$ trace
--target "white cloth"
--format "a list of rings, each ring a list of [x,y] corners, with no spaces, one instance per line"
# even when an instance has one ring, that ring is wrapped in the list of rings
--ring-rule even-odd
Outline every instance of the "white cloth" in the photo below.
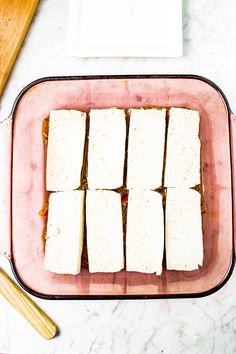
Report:
[[[182,0],[70,0],[69,5],[68,28],[68,54],[73,56],[84,57],[178,57],[182,55]]]

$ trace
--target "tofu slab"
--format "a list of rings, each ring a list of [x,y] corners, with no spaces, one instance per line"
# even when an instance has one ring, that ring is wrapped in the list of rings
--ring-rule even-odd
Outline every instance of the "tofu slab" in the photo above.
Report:
[[[47,154],[46,183],[46,189],[49,191],[63,191],[77,189],[81,183],[81,171],[83,163],[84,148],[86,127],[86,114],[79,111],[71,110],[54,110],[50,112],[48,141]]]
[[[89,272],[116,272],[121,270],[124,266],[123,237],[122,209],[121,206],[121,197],[117,192],[97,190],[97,191],[88,190],[86,198],[86,215],[87,237],[87,242],[89,266]]]
[[[88,158],[88,189],[116,189],[123,185],[124,160],[125,156],[126,125],[125,114],[124,110],[113,108],[111,109],[103,109],[99,110],[95,109],[90,111],[90,124],[89,135]]]
[[[199,265],[202,265],[203,259],[202,221],[201,216],[201,196],[197,191],[190,189],[182,189],[168,188],[166,196],[166,216],[165,214],[166,230],[165,240],[166,242],[166,255],[167,269],[172,270],[182,270],[189,271],[197,269]]]
[[[185,187],[189,188],[200,184],[200,148],[199,129],[200,119],[198,111],[176,108],[170,108],[169,121],[167,137],[166,164],[165,168],[164,187]]]
[[[164,219],[162,201],[162,196],[157,192],[146,190],[129,190],[127,221],[126,238],[126,267],[127,271],[133,271],[147,273],[155,273],[159,276],[162,272],[162,267],[164,244]]]
[[[49,199],[49,207],[47,227],[46,246],[45,251],[44,268],[49,271],[60,274],[76,274],[80,273],[81,265],[81,256],[83,247],[84,227],[84,201],[85,191],[67,191],[63,192],[51,193]]]
[[[166,114],[166,109],[159,110],[155,109],[130,109],[130,123],[128,145],[128,156],[127,179],[127,189],[156,189],[162,185],[162,180],[164,156],[165,134],[165,128],[166,122],[165,118]]]

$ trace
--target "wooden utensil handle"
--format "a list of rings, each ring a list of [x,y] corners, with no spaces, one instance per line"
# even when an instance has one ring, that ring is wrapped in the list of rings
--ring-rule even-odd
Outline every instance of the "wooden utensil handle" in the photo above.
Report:
[[[0,270],[0,292],[6,299],[42,336],[47,339],[52,339],[56,334],[57,328],[53,321],[27,296],[10,278],[1,268]]]

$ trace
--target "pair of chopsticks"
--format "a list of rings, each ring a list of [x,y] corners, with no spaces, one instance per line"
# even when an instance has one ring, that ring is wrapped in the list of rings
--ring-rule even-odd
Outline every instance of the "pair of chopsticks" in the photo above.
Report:
[[[0,268],[0,292],[11,305],[31,324],[40,335],[46,339],[51,339],[55,336],[57,332],[57,328],[55,324],[35,303],[17,286],[15,282],[13,282],[7,274]]]

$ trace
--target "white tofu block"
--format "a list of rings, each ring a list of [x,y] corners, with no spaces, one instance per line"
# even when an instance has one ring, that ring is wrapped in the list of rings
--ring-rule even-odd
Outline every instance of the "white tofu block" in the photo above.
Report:
[[[49,271],[60,274],[76,274],[80,273],[81,265],[81,258],[83,246],[84,228],[84,201],[85,191],[69,191],[67,192],[63,192],[51,193],[49,199],[49,207],[47,227],[46,243],[44,264],[44,268]]]
[[[165,127],[166,123],[165,119],[166,111],[165,109],[160,110],[154,109],[130,109],[130,122],[128,144],[128,155],[127,178],[127,189],[156,189],[162,185],[162,180],[164,156],[165,134]]]
[[[88,190],[86,198],[86,214],[87,236],[87,242],[89,266],[89,272],[116,272],[121,270],[124,266],[123,235],[122,209],[121,204],[121,198],[118,193],[111,191],[101,191],[103,190],[94,191]]]
[[[147,273],[155,273],[159,276],[162,272],[162,267],[164,244],[164,219],[162,201],[162,196],[157,192],[145,190],[129,190],[127,221],[126,238],[126,270]]]
[[[123,185],[124,162],[125,156],[126,126],[125,112],[122,110],[113,108],[111,109],[104,109],[98,110],[94,109],[90,111],[90,124],[89,135],[88,158],[88,189],[116,189]]]
[[[165,214],[166,232],[165,238],[166,244],[166,255],[167,269],[172,270],[182,270],[189,271],[197,269],[199,265],[202,265],[203,259],[202,221],[201,216],[201,196],[197,191],[190,189],[182,189],[168,188],[166,196],[166,216]]]
[[[193,187],[200,184],[200,148],[199,129],[200,119],[198,111],[176,108],[171,108],[169,117],[169,121],[167,139],[166,164],[165,168],[164,187]]]
[[[46,189],[49,191],[63,191],[77,189],[81,183],[81,171],[83,163],[84,148],[86,127],[86,114],[79,111],[71,110],[54,110],[50,112],[48,141],[47,154],[46,185]]]

